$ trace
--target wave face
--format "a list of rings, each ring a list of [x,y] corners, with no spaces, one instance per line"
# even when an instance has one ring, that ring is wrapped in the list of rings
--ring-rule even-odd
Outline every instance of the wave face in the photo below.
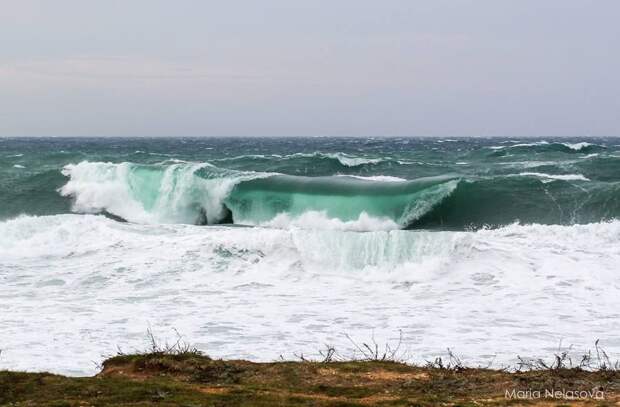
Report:
[[[363,216],[391,221],[394,226],[405,227],[413,220],[421,216],[433,206],[450,193],[455,188],[457,181],[446,178],[423,179],[399,183],[367,180],[349,177],[298,177],[280,175],[276,176],[239,183],[225,201],[236,223],[251,224],[259,224],[273,220],[279,215],[285,215],[292,218],[297,218],[309,212],[324,213],[325,217],[347,222],[354,221]]]

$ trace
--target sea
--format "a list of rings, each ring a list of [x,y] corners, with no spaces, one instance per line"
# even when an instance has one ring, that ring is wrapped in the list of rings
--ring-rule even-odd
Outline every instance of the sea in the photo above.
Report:
[[[550,358],[562,347],[578,354],[594,347],[596,339],[612,358],[620,352],[620,138],[541,139],[475,138],[175,138],[0,138],[0,369],[53,372],[77,376],[95,374],[105,356],[148,349],[148,331],[163,343],[174,343],[180,338],[213,357],[265,361],[320,358],[320,350],[332,345],[341,357],[354,357],[364,343],[399,349],[399,359],[417,364],[447,355],[447,348],[469,366],[507,367],[515,363],[517,356]]]

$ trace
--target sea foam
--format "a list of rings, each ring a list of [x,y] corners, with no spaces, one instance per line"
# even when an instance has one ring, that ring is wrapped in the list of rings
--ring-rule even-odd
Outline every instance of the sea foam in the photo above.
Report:
[[[280,357],[293,358],[295,352],[313,356],[322,343],[331,343],[344,353],[351,351],[344,333],[364,341],[374,334],[378,341],[388,340],[402,330],[405,345],[412,349],[412,363],[441,355],[448,346],[470,364],[511,363],[516,355],[548,356],[547,348],[556,346],[560,339],[584,349],[599,337],[608,339],[607,349],[613,357],[620,351],[609,335],[620,328],[616,315],[620,300],[616,294],[617,266],[620,262],[620,222],[568,226],[514,225],[475,232],[379,231],[364,233],[330,230],[284,229],[256,227],[127,224],[92,215],[60,215],[37,217],[22,217],[0,223],[0,298],[11,298],[0,315],[2,329],[2,368],[18,370],[41,370],[78,375],[96,373],[94,362],[121,349],[145,349],[147,328],[151,327],[162,341],[174,337],[174,329],[211,356],[269,361]]]

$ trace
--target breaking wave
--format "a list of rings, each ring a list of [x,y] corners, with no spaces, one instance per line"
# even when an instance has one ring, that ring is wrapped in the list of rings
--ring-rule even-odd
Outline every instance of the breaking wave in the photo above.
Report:
[[[620,214],[620,187],[612,183],[590,183],[588,178],[580,174],[551,174],[539,172],[526,172],[468,179],[448,175],[407,180],[395,177],[377,176],[344,176],[306,177],[263,172],[236,171],[220,168],[207,163],[193,163],[179,162],[153,165],[126,163],[82,162],[65,166],[62,172],[69,180],[59,189],[60,195],[73,198],[73,211],[81,213],[104,213],[115,219],[138,223],[218,224],[223,223],[281,228],[330,229],[364,231],[412,228],[439,228],[451,230],[506,225],[516,221],[546,224],[569,224],[599,222],[617,218]]]
[[[330,228],[357,230],[381,230],[402,228],[422,215],[454,189],[458,181],[449,177],[439,177],[397,182],[393,179],[331,176],[327,177],[304,177],[270,173],[245,172],[222,169],[206,163],[177,163],[165,165],[149,165],[82,162],[64,167],[63,174],[70,179],[59,191],[61,195],[73,197],[73,211],[85,213],[105,212],[131,222],[142,223],[189,223],[198,224],[233,223],[249,225],[269,224],[274,225],[326,225]],[[319,215],[323,221],[312,222]]]

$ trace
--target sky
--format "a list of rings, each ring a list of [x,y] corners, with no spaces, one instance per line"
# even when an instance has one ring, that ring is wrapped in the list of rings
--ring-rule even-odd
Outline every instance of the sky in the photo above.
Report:
[[[589,136],[620,136],[620,4],[615,0],[265,0],[257,1],[165,0],[0,0],[0,136],[436,136],[574,137]]]

